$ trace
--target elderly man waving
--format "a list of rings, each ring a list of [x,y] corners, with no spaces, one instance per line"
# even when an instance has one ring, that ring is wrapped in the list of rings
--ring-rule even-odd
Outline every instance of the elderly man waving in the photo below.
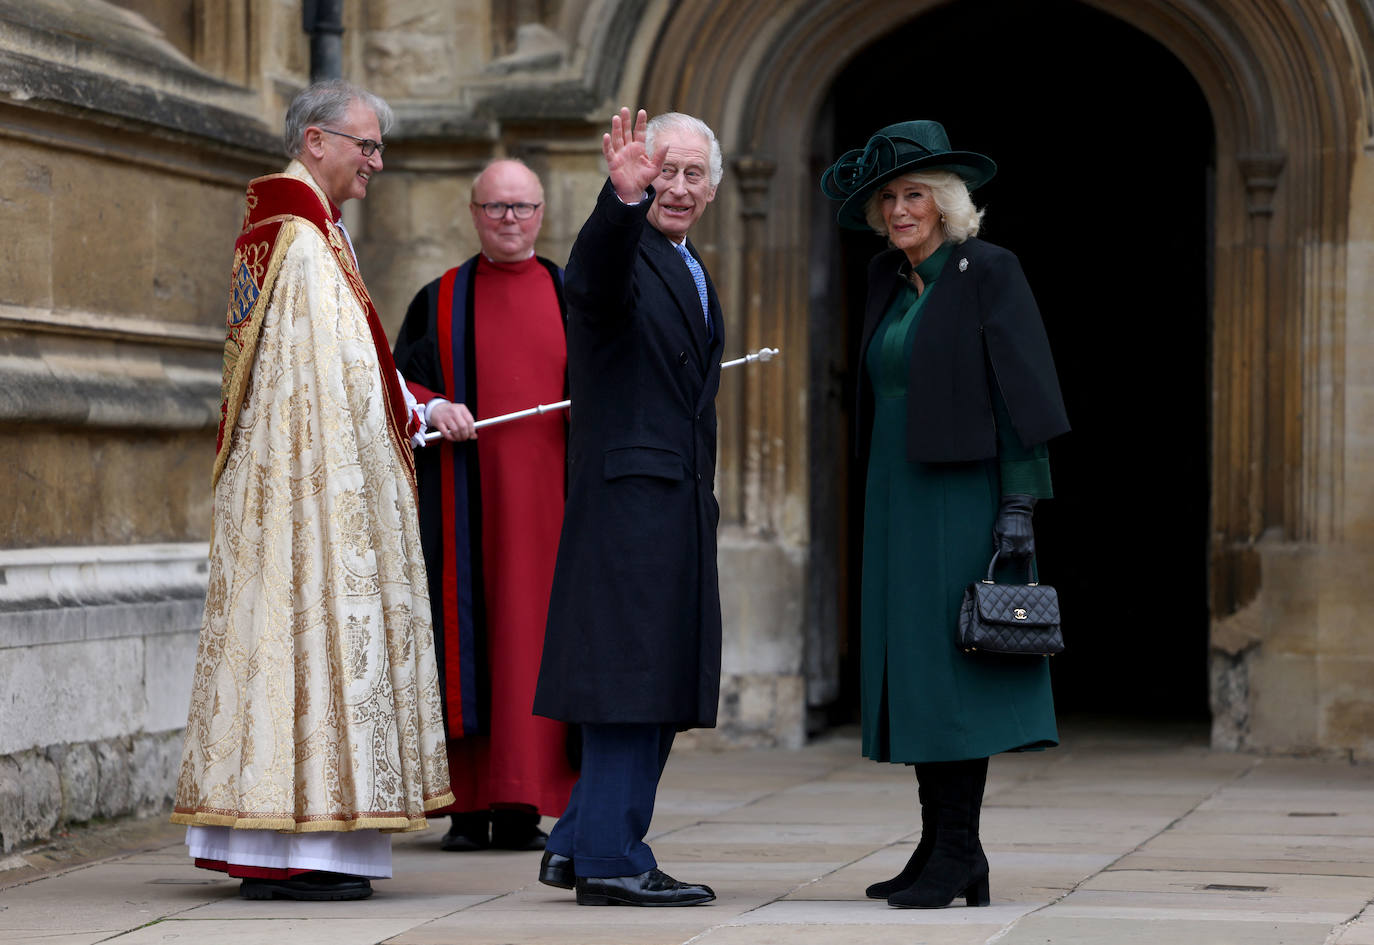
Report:
[[[574,404],[569,437],[568,492],[534,712],[581,726],[584,761],[567,810],[549,836],[539,879],[549,885],[574,889],[580,905],[691,905],[713,900],[708,886],[682,883],[660,871],[644,838],[652,817],[656,788],[677,730],[716,724],[722,628],[715,552],[719,511],[713,492],[716,450],[715,406],[724,336],[721,311],[714,287],[687,235],[716,194],[723,163],[713,131],[698,119],[673,112],[647,120],[622,108],[602,142],[610,177],[571,251],[567,269],[569,383]]]

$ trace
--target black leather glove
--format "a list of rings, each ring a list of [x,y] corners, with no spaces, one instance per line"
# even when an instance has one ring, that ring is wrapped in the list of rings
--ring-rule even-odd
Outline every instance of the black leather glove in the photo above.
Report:
[[[1032,515],[1036,499],[1027,494],[1009,494],[1002,496],[998,514],[993,527],[994,542],[999,555],[1003,557],[1027,557],[1034,554],[1034,536],[1032,522]]]

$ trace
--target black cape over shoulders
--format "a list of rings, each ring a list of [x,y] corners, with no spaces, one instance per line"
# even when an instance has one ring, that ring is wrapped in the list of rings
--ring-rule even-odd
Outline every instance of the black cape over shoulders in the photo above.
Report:
[[[1017,436],[1029,448],[1070,430],[1041,314],[1015,254],[975,237],[954,247],[918,327],[909,367],[907,441],[909,460],[923,462],[960,462],[994,458],[998,452],[990,383],[999,385]],[[901,249],[890,249],[874,257],[869,266],[869,291],[857,364],[862,365],[867,348],[909,266]],[[860,410],[864,411],[871,395],[864,372],[859,370]]]

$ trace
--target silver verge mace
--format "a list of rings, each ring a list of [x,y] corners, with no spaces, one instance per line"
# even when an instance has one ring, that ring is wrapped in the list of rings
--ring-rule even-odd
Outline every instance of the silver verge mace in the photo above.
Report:
[[[543,404],[513,412],[479,420],[474,423],[475,429],[501,424],[527,417],[570,408],[572,400],[563,400],[552,404]],[[745,356],[721,363],[721,369],[728,368],[752,362],[767,362],[779,354],[779,349],[765,347]],[[437,431],[426,432],[424,438],[426,443],[442,438],[442,434]]]

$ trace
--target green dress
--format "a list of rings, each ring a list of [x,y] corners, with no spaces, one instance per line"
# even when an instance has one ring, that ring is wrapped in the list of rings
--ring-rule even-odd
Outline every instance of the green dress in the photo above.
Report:
[[[962,652],[955,643],[957,616],[964,587],[985,575],[992,552],[992,531],[1001,493],[1051,496],[1047,451],[1043,445],[1028,450],[1019,443],[999,394],[994,390],[999,456],[994,460],[939,464],[911,462],[906,456],[907,374],[917,325],[944,263],[957,246],[947,243],[916,268],[926,287],[919,297],[911,284],[901,287],[874,335],[864,359],[875,400],[866,489],[861,598],[861,651],[863,754],[873,760],[908,763],[981,758],[1000,752],[1056,746],[1058,740],[1047,659],[982,657]],[[999,564],[998,580],[1026,580]]]

